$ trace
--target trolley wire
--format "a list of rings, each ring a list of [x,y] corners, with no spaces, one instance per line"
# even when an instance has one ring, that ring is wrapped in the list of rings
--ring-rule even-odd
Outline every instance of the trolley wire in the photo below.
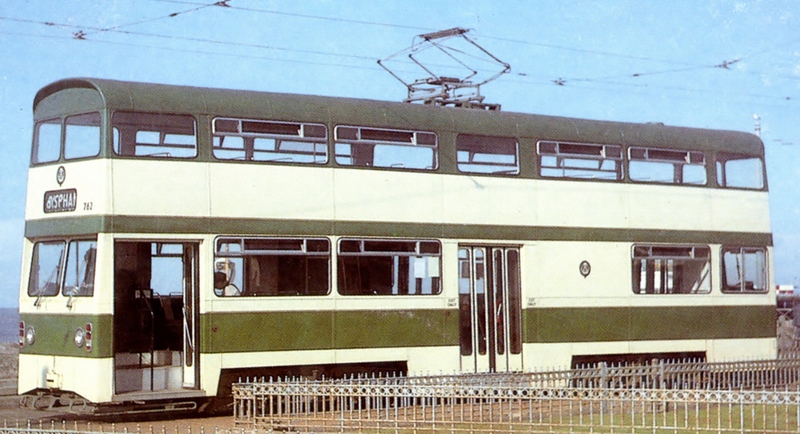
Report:
[[[232,9],[250,12],[255,12],[294,17],[347,23],[351,24],[374,25],[384,27],[422,31],[426,32],[436,30],[431,28],[416,26],[378,22],[362,20],[328,17],[317,15],[295,13],[272,10],[238,6],[229,4],[225,5]],[[195,2],[184,0],[150,0],[158,2],[191,5],[201,5],[206,3]]]
[[[147,19],[126,24],[119,25],[106,28],[98,29],[96,31],[88,33],[81,31],[77,32],[82,36],[77,39],[82,39],[91,34],[112,31],[118,31],[120,28],[127,27],[158,21],[165,19],[177,17],[177,16],[193,12],[210,7],[217,6],[227,6],[226,3],[231,0],[222,0],[211,4],[201,4],[198,6],[187,10],[171,13],[167,15]]]
[[[159,2],[192,5],[196,7],[165,15],[125,24],[109,27],[92,27],[46,21],[0,16],[0,20],[74,29],[71,39],[100,43],[174,50],[182,52],[245,58],[277,60],[288,62],[360,69],[378,70],[378,68],[339,63],[302,61],[261,56],[146,45],[137,43],[102,41],[95,38],[87,39],[90,35],[107,32],[116,33],[137,37],[148,37],[247,48],[263,49],[372,61],[373,57],[359,55],[282,47],[271,45],[235,42],[213,39],[124,30],[122,28],[166,19],[212,7],[221,7],[256,12],[325,20],[419,30],[431,30],[426,28],[411,26],[301,14],[254,8],[247,8],[229,4],[230,0],[218,1],[214,3],[201,3],[182,0],[151,0]],[[766,53],[797,41],[784,42],[775,47],[731,60],[712,64],[700,64],[616,53],[537,43],[514,39],[483,36],[483,38],[585,53],[686,66],[687,67],[606,77],[586,78],[556,78],[547,80],[552,84],[563,86],[574,82],[595,83],[603,85],[628,86],[637,87],[637,83],[621,83],[608,81],[624,78],[692,71],[716,68],[730,70],[730,66],[746,58]],[[702,93],[703,89],[691,88],[680,88],[650,85],[646,87]],[[751,94],[739,95],[763,98],[779,98],[788,102],[794,98]],[[514,75],[525,78],[531,78],[533,74],[517,71]],[[762,73],[743,71],[752,74],[764,75]],[[798,77],[780,77],[796,79]]]

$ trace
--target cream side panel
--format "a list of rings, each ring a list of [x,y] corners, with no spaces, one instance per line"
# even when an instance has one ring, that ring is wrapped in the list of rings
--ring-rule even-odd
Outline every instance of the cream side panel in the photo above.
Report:
[[[102,215],[111,213],[111,205],[108,192],[107,175],[110,171],[111,160],[95,159],[90,160],[66,163],[61,165],[53,165],[31,168],[28,172],[26,209],[25,214],[26,221],[44,218],[78,217]],[[44,194],[48,191],[64,190],[74,188],[77,192],[77,201],[74,212],[46,213],[44,211]],[[58,167],[64,167],[65,175],[63,183],[59,185],[57,178]]]
[[[627,185],[628,203],[628,211],[630,218],[630,227],[638,229],[654,228],[696,230],[731,230],[723,226],[712,227],[712,210],[719,205],[714,199],[721,190],[695,187],[652,185],[635,185]]]
[[[589,242],[542,242],[524,244],[522,251],[522,274],[524,303],[529,307],[580,306],[614,306],[627,305],[632,294],[631,281],[630,243]],[[581,272],[581,264],[585,260],[591,268],[585,277]]]
[[[777,356],[777,338],[766,338],[762,339],[736,339],[716,340],[710,343],[709,352],[707,356],[709,362],[735,361],[750,360],[774,360]]]
[[[534,226],[538,224],[537,203],[537,196],[536,181],[511,178],[490,177],[482,176],[444,176],[443,184],[444,222],[449,223],[488,225],[511,225]],[[487,233],[485,238],[491,238],[491,233]]]
[[[771,232],[768,193],[743,190],[736,191],[732,190],[717,190],[718,194],[714,195],[713,219],[710,227],[717,230],[721,229],[733,231],[756,232]]]
[[[442,176],[433,174],[377,170],[340,169],[333,172],[335,218],[338,220],[353,221],[386,222],[427,222],[438,223],[443,221],[442,184]]]
[[[113,358],[94,359],[87,358],[60,357],[20,354],[19,361],[20,381],[18,385],[19,394],[38,388],[47,388],[46,379],[47,373],[52,371],[57,374],[56,378],[61,390],[74,392],[91,401],[97,403],[111,401],[113,392],[113,381],[114,363]]]
[[[601,227],[626,228],[630,226],[630,220],[628,214],[628,199],[625,193],[625,186],[621,183],[587,182],[563,181],[537,181],[536,186],[536,205],[539,210],[538,215],[538,224],[543,226],[594,227]]]
[[[347,350],[329,350],[293,352],[287,351],[243,353],[227,353],[219,355],[219,362],[208,360],[209,364],[222,369],[237,368],[247,368],[269,366],[288,366],[297,365],[299,360],[304,365],[340,364],[359,363],[364,361],[379,362],[407,361],[410,374],[421,374],[437,372],[448,373],[459,372],[459,347],[432,347],[410,348],[401,348],[371,348]]]
[[[675,340],[673,341],[654,341],[632,342],[628,341],[598,342],[559,343],[543,344],[525,344],[523,348],[523,354],[526,370],[538,371],[571,368],[572,356],[607,354],[656,353],[669,352],[682,352],[705,351],[708,347],[708,340]]]
[[[112,170],[114,205],[113,213],[117,215],[140,215],[194,217],[203,217],[209,215],[208,165],[203,163],[171,160],[167,161],[144,159],[128,160],[116,159],[112,161]]]
[[[736,232],[771,232],[767,192],[754,191],[651,185],[634,185],[627,186],[629,193],[629,213],[632,228],[654,228]]]
[[[523,302],[525,307],[613,307],[624,306],[639,307],[666,306],[712,306],[719,305],[732,306],[775,305],[774,288],[765,294],[733,294],[720,292],[720,245],[711,245],[711,292],[706,294],[690,294],[650,295],[633,293],[631,243],[591,242],[540,242],[524,244],[521,250],[522,254],[521,276],[523,284]],[[580,263],[585,260],[592,267],[590,272],[585,278],[580,271]]]
[[[235,164],[213,163],[209,169],[209,190],[211,197],[211,215],[215,217],[300,219],[301,220],[333,220],[332,200],[334,184],[332,178],[333,169],[325,167],[306,167],[259,164]]]

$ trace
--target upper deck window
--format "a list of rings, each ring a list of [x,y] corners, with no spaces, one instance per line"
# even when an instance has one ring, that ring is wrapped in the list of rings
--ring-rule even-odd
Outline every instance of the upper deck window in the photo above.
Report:
[[[35,127],[34,146],[32,161],[35,164],[45,163],[58,161],[61,157],[62,151],[62,130],[63,132],[63,157],[68,160],[96,156],[100,153],[100,129],[101,117],[99,112],[93,112],[79,115],[67,116],[62,129],[62,119],[51,119],[37,123]]]
[[[374,167],[427,170],[435,170],[438,166],[437,136],[431,132],[379,129],[347,126],[337,126],[335,130],[336,143],[335,148],[335,159],[338,164],[349,166]]]
[[[101,118],[99,113],[95,112],[81,115],[67,117],[65,122],[64,155],[67,160],[71,159],[98,156],[100,149],[100,122]]]
[[[674,184],[682,184],[705,185],[707,181],[706,170],[706,159],[703,152],[670,150],[650,148],[633,147],[629,149],[629,175],[631,180],[641,182],[652,182]]]
[[[762,189],[765,187],[764,176],[764,166],[761,158],[747,155],[729,154],[722,153],[717,155],[716,161],[717,169],[717,179],[719,186],[731,188],[756,189]]]
[[[226,160],[258,161],[313,164],[323,164],[327,162],[327,128],[321,124],[267,121],[226,118],[214,118],[213,123],[213,153],[216,158]]]
[[[622,180],[622,147],[617,145],[609,145],[544,141],[539,141],[537,145],[537,152],[539,159],[539,174],[544,177],[608,180]]]
[[[34,164],[52,162],[56,161],[60,158],[61,142],[61,119],[52,119],[37,123],[35,127],[34,144],[32,159]]]
[[[170,158],[191,158],[197,156],[197,145],[195,119],[188,115],[163,114],[132,112],[115,112],[112,118],[114,152],[118,155],[129,156],[140,156]]]
[[[519,174],[520,168],[519,164],[517,140],[513,138],[467,135],[461,134],[456,139],[458,171],[465,173],[504,174],[511,175]]]

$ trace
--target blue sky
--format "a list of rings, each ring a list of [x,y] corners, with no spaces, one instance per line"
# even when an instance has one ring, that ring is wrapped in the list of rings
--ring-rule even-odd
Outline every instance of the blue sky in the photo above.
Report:
[[[227,0],[228,7],[213,4],[215,0],[2,0],[0,8],[0,110],[4,131],[0,136],[0,288],[0,306],[16,306],[24,222],[24,198],[31,137],[31,105],[38,88],[64,77],[85,76],[138,81],[392,100],[405,98],[405,88],[375,63],[409,46],[417,34],[456,27],[471,28],[470,37],[511,66],[511,72],[481,89],[488,102],[502,103],[503,110],[629,122],[663,122],[669,125],[751,131],[758,115],[767,152],[777,283],[796,283],[800,274],[800,211],[795,184],[800,180],[800,135],[796,127],[800,118],[800,5],[794,1],[715,0],[647,1],[410,0],[390,2],[351,0],[281,1]]]

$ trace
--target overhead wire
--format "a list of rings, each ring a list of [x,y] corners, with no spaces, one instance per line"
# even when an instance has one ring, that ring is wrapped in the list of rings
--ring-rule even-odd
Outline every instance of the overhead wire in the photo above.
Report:
[[[80,29],[73,33],[72,39],[87,40],[87,36],[107,32],[134,36],[151,37],[247,48],[267,49],[281,51],[374,61],[374,58],[366,56],[282,47],[261,44],[241,43],[212,39],[123,30],[123,28],[165,19],[215,6],[248,11],[324,20],[421,30],[431,30],[423,27],[390,24],[359,20],[336,18],[305,14],[289,13],[265,9],[249,8],[228,4],[232,0],[225,0],[212,3],[204,3],[182,0],[150,0],[165,3],[182,4],[196,6],[189,9],[139,21],[110,27],[94,27],[0,16],[1,20],[38,24],[53,27]],[[615,79],[691,71],[714,68],[727,69],[744,58],[763,54],[772,50],[764,50],[729,61],[711,64],[699,64],[661,59],[644,56],[635,56],[602,51],[580,49],[555,45],[536,43],[514,39],[483,36],[483,38],[578,52],[686,66],[686,68],[679,68],[608,77],[584,78],[566,78],[550,79],[551,83],[562,86],[575,82],[610,84],[620,86],[633,85],[633,83],[610,83],[609,79]],[[369,68],[361,66],[271,58],[262,56],[241,55],[235,57],[278,60],[300,63],[379,70],[379,68]],[[171,48],[171,50],[216,55],[233,55],[229,53]],[[167,47],[105,41],[91,39],[92,42],[112,43],[120,45],[162,48]],[[525,78],[533,75],[525,72],[518,72],[514,75]],[[789,97],[780,97],[785,100],[793,100]],[[790,41],[779,46],[791,44]],[[683,91],[692,91],[690,88]]]
[[[80,35],[83,37],[96,33],[111,31],[116,31],[122,28],[158,21],[165,19],[172,18],[188,13],[215,6],[227,6],[226,3],[230,0],[223,0],[210,4],[201,4],[198,6],[187,10],[171,13],[167,15],[156,17],[134,22],[105,28],[96,29],[94,32],[88,33],[80,31]]]
[[[314,19],[347,23],[353,24],[372,25],[376,25],[384,27],[425,31],[437,30],[418,26],[405,25],[399,24],[372,22],[373,21],[328,17],[316,15],[295,13],[280,11],[256,8],[245,7],[228,4],[227,6],[233,9],[251,12],[255,12],[294,17]],[[150,0],[155,2],[192,5],[202,5],[203,3],[185,0]]]

